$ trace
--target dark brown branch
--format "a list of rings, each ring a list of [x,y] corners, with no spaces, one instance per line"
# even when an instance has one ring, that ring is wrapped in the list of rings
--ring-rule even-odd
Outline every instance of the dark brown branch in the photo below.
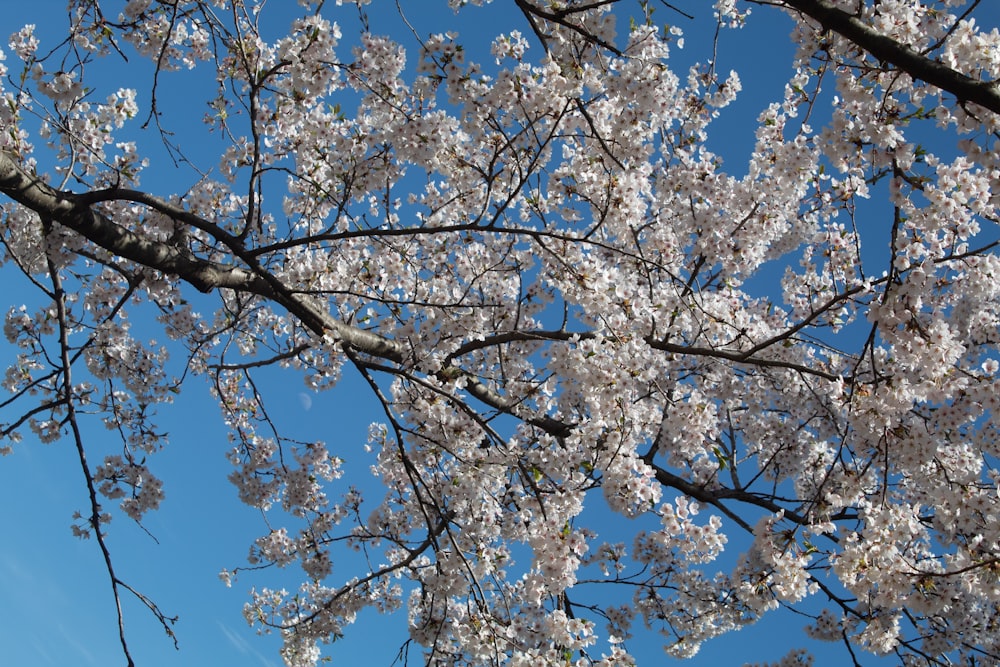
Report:
[[[136,667],[131,655],[125,631],[124,618],[119,590],[120,580],[116,575],[104,531],[101,525],[102,515],[96,484],[88,463],[81,430],[78,422],[75,402],[70,400],[73,390],[72,365],[70,359],[69,328],[66,311],[66,294],[63,288],[59,272],[54,269],[51,258],[46,258],[52,281],[57,316],[60,351],[62,393],[67,411],[66,422],[69,426],[77,452],[79,463],[85,478],[90,504],[90,515],[87,521],[94,532],[95,539],[102,553],[105,565],[110,581],[116,612],[119,639],[128,667]]]
[[[604,5],[612,4],[618,0],[606,0],[586,5],[587,6],[552,10],[536,6],[527,0],[514,0],[516,4],[530,21],[532,26],[542,43],[546,45],[547,40],[545,35],[541,33],[539,27],[534,20],[534,16],[562,26],[580,35],[586,40],[619,56],[623,54],[618,48],[601,38],[585,27],[568,20],[568,16]]]
[[[364,353],[398,362],[405,358],[402,346],[375,333],[346,324],[294,294],[250,259],[237,238],[189,212],[144,193],[122,190],[116,198],[104,191],[81,195],[56,189],[22,168],[11,154],[0,150],[0,191],[33,211],[78,233],[111,253],[184,280],[203,292],[228,288],[264,297],[279,303],[318,336],[328,335]],[[165,242],[145,238],[120,225],[93,208],[93,202],[113,199],[142,203],[177,220],[207,231],[231,250],[233,254],[248,263],[249,268],[224,264],[197,257],[188,249]]]
[[[197,258],[187,250],[167,243],[144,238],[120,225],[81,201],[78,195],[55,189],[36,176],[23,170],[12,155],[0,150],[0,191],[42,216],[77,232],[98,245],[119,256],[158,270],[166,274],[177,275],[204,293],[219,288],[232,288],[258,293],[267,288],[261,279],[244,269]]]
[[[835,6],[828,0],[783,0],[783,4],[804,14],[818,22],[826,29],[837,33],[849,40],[876,58],[890,64],[914,78],[925,82],[954,95],[960,103],[971,102],[1000,115],[1000,92],[995,81],[983,81],[972,78],[922,54],[899,42],[878,32],[855,16]]]

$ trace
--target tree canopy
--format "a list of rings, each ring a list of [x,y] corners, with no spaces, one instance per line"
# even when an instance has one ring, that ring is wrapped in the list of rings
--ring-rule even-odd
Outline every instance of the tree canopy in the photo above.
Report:
[[[228,430],[234,494],[269,518],[245,565],[222,572],[230,581],[249,568],[297,566],[303,584],[291,593],[255,587],[246,614],[251,621],[281,634],[286,665],[312,666],[365,608],[408,615],[410,659],[436,665],[630,665],[634,638],[655,634],[672,656],[692,656],[704,641],[748,625],[781,606],[802,610],[811,637],[845,644],[858,665],[864,652],[897,657],[903,665],[983,665],[1000,663],[1000,438],[1000,268],[997,197],[1000,186],[1000,32],[986,21],[981,0],[717,0],[714,4],[649,0],[445,0],[270,3],[252,0],[68,0],[64,40],[46,44],[31,25],[13,33],[0,66],[0,231],[3,271],[31,281],[35,302],[8,309],[3,331],[16,356],[5,370],[0,429],[3,451],[62,439],[79,460],[89,502],[72,528],[102,552],[115,599],[135,593],[115,568],[108,521],[140,520],[172,490],[156,476],[170,400],[190,382],[208,381]],[[366,442],[342,442],[333,426],[305,441],[288,437],[258,387],[257,375],[274,366],[314,390],[334,392],[347,373],[364,379],[382,416]],[[720,115],[742,92],[741,73],[787,67],[784,92],[738,123],[753,150],[724,164],[718,148]],[[771,36],[778,20],[791,25],[789,60],[771,56],[768,43],[738,63],[718,59],[719,46],[741,31]],[[343,477],[344,464],[367,447],[376,453],[377,494]],[[119,435],[114,453],[90,442],[83,424],[95,419]],[[408,20],[432,5],[451,10],[429,34]],[[451,22],[492,30],[487,44],[463,42]],[[350,549],[363,552],[367,566],[348,572],[332,567]],[[609,511],[623,517],[610,540],[592,516]],[[204,122],[179,122],[177,87]],[[709,22],[711,39],[683,40],[695,21]],[[486,21],[490,7],[507,6],[509,25]],[[790,639],[787,666],[810,662]],[[124,658],[133,665],[127,634],[119,623]],[[141,598],[168,630],[168,614]],[[148,342],[155,327],[168,343]]]

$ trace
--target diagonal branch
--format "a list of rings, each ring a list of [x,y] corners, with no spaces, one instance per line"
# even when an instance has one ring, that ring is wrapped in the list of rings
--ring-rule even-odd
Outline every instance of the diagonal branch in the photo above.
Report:
[[[295,294],[257,264],[235,238],[204,221],[196,225],[190,213],[145,194],[125,191],[116,200],[134,201],[147,205],[180,221],[210,231],[238,257],[247,262],[248,268],[207,260],[178,245],[146,238],[116,223],[91,205],[96,201],[111,199],[94,193],[82,195],[53,188],[37,176],[24,170],[10,153],[0,150],[0,191],[43,217],[73,230],[111,253],[184,280],[203,292],[226,288],[264,297],[283,306],[317,336],[328,335],[364,353],[398,362],[405,358],[402,346],[392,340],[342,322]]]
[[[875,57],[892,65],[916,79],[921,80],[956,96],[959,102],[972,102],[1000,115],[1000,93],[996,81],[977,80],[924,55],[897,41],[880,33],[855,16],[837,7],[828,0],[783,0],[784,5],[799,11],[818,22],[826,29],[838,33]]]
[[[189,251],[168,243],[147,239],[114,222],[104,215],[81,202],[78,195],[53,188],[38,177],[25,171],[8,152],[0,151],[0,191],[40,215],[77,232],[112,253],[168,274],[177,275],[204,293],[217,288],[230,288],[259,293],[267,289],[264,281],[247,270],[197,258]]]

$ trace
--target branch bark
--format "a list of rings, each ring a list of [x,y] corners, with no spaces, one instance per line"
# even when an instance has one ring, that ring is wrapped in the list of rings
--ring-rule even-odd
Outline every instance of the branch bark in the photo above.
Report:
[[[344,323],[304,300],[257,267],[246,268],[200,258],[184,247],[143,237],[115,222],[93,207],[96,202],[114,199],[138,202],[171,216],[181,222],[205,229],[218,237],[222,232],[205,221],[195,224],[193,215],[143,193],[123,191],[119,197],[111,197],[107,192],[98,197],[95,193],[78,194],[53,188],[36,175],[25,171],[12,154],[0,150],[0,191],[45,218],[71,229],[113,254],[179,278],[203,292],[226,288],[258,295],[279,303],[319,337],[328,334],[364,353],[398,362],[404,358],[403,347],[396,342],[373,333]],[[239,241],[230,235],[220,239],[236,257],[249,257],[244,248],[231,246]]]
[[[971,102],[1000,115],[1000,93],[996,81],[983,81],[972,78],[922,54],[899,42],[878,32],[855,16],[835,6],[828,0],[783,0],[783,4],[800,12],[820,23],[826,29],[838,33],[878,59],[887,62],[916,79],[921,80],[954,95],[960,103]]]
[[[244,269],[197,258],[190,251],[167,243],[144,238],[111,220],[106,216],[80,201],[80,195],[55,189],[37,176],[26,172],[11,154],[0,150],[0,191],[40,215],[79,233],[99,246],[117,255],[171,275],[177,275],[204,293],[219,288],[229,288],[259,293],[267,287],[259,277]]]

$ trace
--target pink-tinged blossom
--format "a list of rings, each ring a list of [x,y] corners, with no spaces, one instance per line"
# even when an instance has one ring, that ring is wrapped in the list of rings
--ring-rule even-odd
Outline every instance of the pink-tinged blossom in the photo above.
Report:
[[[34,34],[36,27],[33,23],[25,26],[11,36],[9,40],[9,45],[12,51],[22,60],[26,63],[32,61],[39,45],[39,40]]]
[[[675,65],[682,34],[619,2],[522,2],[531,20],[518,26],[476,22],[486,0],[439,0],[467,18],[462,31],[388,35],[370,2],[290,3],[131,0],[106,16],[91,2],[72,0],[70,37],[48,54],[28,25],[7,41],[19,69],[0,64],[0,124],[3,263],[37,290],[4,315],[9,346],[0,450],[68,439],[95,462],[84,473],[102,499],[74,516],[73,533],[103,541],[113,514],[143,520],[165,497],[154,454],[168,444],[159,416],[193,375],[205,377],[230,437],[225,448],[235,497],[267,518],[243,565],[229,563],[219,579],[255,578],[246,620],[282,637],[281,658],[292,667],[314,666],[365,609],[406,614],[409,637],[429,664],[633,665],[632,643],[652,633],[672,657],[691,657],[710,639],[741,629],[785,604],[811,616],[807,635],[880,655],[937,656],[956,663],[999,652],[998,612],[1000,405],[1000,265],[995,246],[1000,165],[997,115],[878,58],[800,11],[790,12],[795,52],[786,83],[742,117],[746,155],[719,139],[752,72],[690,29],[684,68]],[[1000,34],[950,0],[831,1],[886,37],[976,82],[1000,77]],[[345,378],[360,379],[378,419],[359,443],[339,431]],[[704,12],[720,44],[777,9],[719,0]],[[299,389],[336,406],[323,425],[285,421]],[[157,78],[125,82],[93,73],[122,55],[151,61]],[[164,110],[164,92],[180,84],[204,127],[179,127]],[[268,588],[270,564],[299,573],[299,587]],[[109,445],[76,428],[84,422],[106,426]],[[804,667],[812,658],[795,648],[777,666]],[[25,195],[56,192],[48,208]]]

